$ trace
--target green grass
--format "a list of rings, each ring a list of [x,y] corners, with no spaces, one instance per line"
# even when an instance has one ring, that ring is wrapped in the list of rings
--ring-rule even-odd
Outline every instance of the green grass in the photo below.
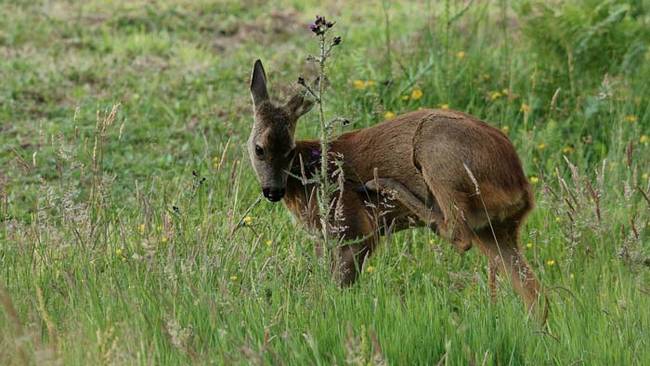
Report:
[[[416,2],[389,5],[391,51],[388,59],[382,3],[368,2],[353,6],[312,1],[169,1],[158,3],[122,1],[12,1],[0,3],[0,298],[0,364],[397,364],[650,364],[650,201],[650,100],[649,5],[645,2],[598,2],[583,0],[548,9],[533,1],[475,2],[457,18],[461,3]],[[384,239],[355,286],[342,290],[329,278],[327,261],[316,259],[311,238],[297,227],[284,207],[264,202],[251,212],[251,224],[230,232],[260,191],[248,162],[244,146],[253,119],[247,81],[254,60],[261,57],[269,75],[272,96],[286,96],[299,75],[311,76],[303,58],[316,50],[316,42],[305,26],[316,13],[336,19],[335,33],[344,37],[328,71],[332,86],[327,95],[327,114],[348,117],[356,128],[374,125],[388,113],[444,105],[473,114],[508,132],[537,191],[537,207],[522,230],[523,250],[545,286],[552,301],[547,330],[529,320],[507,281],[500,281],[499,302],[489,303],[485,260],[475,249],[462,256],[426,229],[405,231]],[[308,114],[300,121],[299,137],[317,136],[316,114]],[[376,85],[356,90],[353,80],[374,80]],[[424,93],[420,100],[402,100],[416,87]],[[118,103],[115,118],[106,117]]]

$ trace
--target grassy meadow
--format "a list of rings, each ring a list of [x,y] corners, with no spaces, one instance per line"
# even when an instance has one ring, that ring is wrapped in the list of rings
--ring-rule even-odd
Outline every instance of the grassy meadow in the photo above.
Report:
[[[650,5],[649,1],[359,1],[245,0],[90,1],[0,0],[0,365],[258,364],[317,365],[615,365],[650,364]],[[261,193],[244,147],[253,120],[248,84],[253,60],[262,58],[269,78],[271,96],[281,100],[295,90],[298,76],[312,77],[316,71],[304,58],[318,52],[316,38],[306,27],[317,13],[337,21],[332,33],[343,37],[327,68],[330,84],[324,102],[327,117],[344,116],[353,123],[337,132],[366,127],[418,108],[449,108],[468,112],[502,129],[512,139],[536,192],[537,206],[522,229],[522,248],[552,301],[547,328],[528,318],[507,280],[500,280],[498,302],[491,304],[487,286],[487,260],[475,249],[461,256],[429,230],[417,229],[386,236],[354,286],[341,290],[330,277],[328,261],[315,257],[312,237],[296,224],[284,206],[264,201],[247,211]],[[297,136],[310,139],[318,135],[317,112],[302,117]]]

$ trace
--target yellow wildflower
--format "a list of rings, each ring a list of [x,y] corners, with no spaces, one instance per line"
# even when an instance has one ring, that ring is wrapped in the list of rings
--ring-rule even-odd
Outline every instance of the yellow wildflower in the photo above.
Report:
[[[539,183],[539,178],[536,176],[531,176],[529,179],[530,183],[534,185],[538,183]]]
[[[412,90],[410,97],[413,100],[419,100],[423,95],[422,89],[416,88]]]
[[[221,162],[220,157],[216,156],[212,158],[212,164],[214,169],[218,169],[220,168],[220,164]]]
[[[555,222],[558,222],[558,224],[561,220],[562,219],[558,216],[556,217],[555,218]]]
[[[375,267],[371,266],[369,266],[366,268],[366,272],[371,273],[373,273],[375,271]]]
[[[429,239],[429,244],[431,245],[435,245],[435,243],[434,239]]]
[[[162,236],[161,238],[161,242],[164,244],[165,243],[167,243],[168,239],[166,236]]]
[[[554,261],[556,260],[550,259],[548,260],[547,260],[546,264],[549,266],[554,266],[556,262]]]
[[[528,242],[526,245],[527,248],[530,249],[533,247],[533,243],[532,242]]]
[[[232,281],[236,281],[238,278],[238,276],[236,275],[232,275],[231,277],[230,275],[230,280]]]
[[[508,134],[509,132],[509,126],[503,126],[501,129],[501,130],[504,134]]]
[[[543,150],[548,146],[544,143],[539,143],[537,146],[538,150]]]
[[[265,243],[266,246],[271,246],[273,243],[273,241],[269,239],[270,240],[266,240]]]
[[[638,121],[638,117],[635,115],[626,115],[625,117],[625,121],[631,123],[637,122]]]
[[[384,115],[384,119],[388,120],[394,118],[396,116],[394,112],[390,111],[386,111]]]
[[[250,216],[246,216],[245,218],[244,216],[243,223],[246,225],[251,225],[253,221],[253,218]]]
[[[509,95],[509,90],[507,88],[503,88],[505,89],[502,89],[501,93],[506,96]]]
[[[139,230],[140,234],[144,234],[145,230],[145,224],[140,224],[139,226]]]
[[[466,55],[467,54],[463,51],[459,51],[456,53],[456,57],[459,59],[464,59]]]
[[[565,154],[570,154],[574,152],[576,150],[573,147],[569,146],[564,146],[566,147],[562,148],[562,152]]]
[[[520,109],[521,112],[525,113],[529,113],[531,109],[529,105],[525,103],[522,103]]]
[[[647,135],[642,135],[639,140],[639,142],[645,145],[649,145],[647,144],[650,143],[650,137]]]
[[[352,82],[353,87],[356,89],[361,90],[374,86],[377,83],[373,80],[359,80],[357,79]]]
[[[121,257],[123,254],[123,249],[121,248],[117,248],[115,251],[115,253],[116,255]]]
[[[444,110],[448,110],[449,108],[449,104],[445,103],[441,104],[439,104],[439,108]]]
[[[494,101],[502,97],[502,93],[498,91],[494,91],[490,93],[490,98],[493,102]]]

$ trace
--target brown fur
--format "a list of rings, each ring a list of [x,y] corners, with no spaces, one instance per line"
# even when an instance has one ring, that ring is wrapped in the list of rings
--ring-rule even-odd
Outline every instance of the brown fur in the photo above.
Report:
[[[512,144],[502,132],[469,115],[457,111],[425,109],[402,115],[372,127],[343,134],[331,142],[331,152],[342,158],[345,181],[342,194],[343,222],[336,224],[346,229],[337,234],[341,240],[356,240],[355,244],[340,247],[334,255],[333,269],[343,285],[354,282],[365,259],[375,248],[380,234],[388,229],[399,230],[414,226],[429,226],[456,246],[458,250],[465,251],[475,243],[487,257],[490,267],[490,290],[494,297],[494,272],[498,271],[508,276],[530,311],[534,311],[543,322],[546,316],[546,303],[541,309],[537,302],[543,299],[540,285],[519,249],[518,237],[521,224],[534,205],[532,190],[523,172],[520,161]],[[317,187],[287,174],[289,170],[296,174],[318,168],[313,156],[319,147],[318,141],[293,141],[296,119],[311,106],[299,95],[282,107],[276,107],[267,100],[264,71],[256,63],[251,90],[256,108],[256,122],[249,140],[252,161],[261,184],[283,186],[287,189],[283,199],[288,209],[308,227],[317,230],[320,226],[316,198]],[[394,196],[397,205],[383,214],[380,221],[374,208],[387,196]],[[256,145],[264,145],[267,156],[261,159],[253,153]]]

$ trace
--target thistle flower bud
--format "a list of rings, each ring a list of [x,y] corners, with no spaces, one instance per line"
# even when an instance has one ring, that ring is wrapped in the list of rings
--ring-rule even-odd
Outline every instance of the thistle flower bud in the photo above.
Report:
[[[317,35],[323,35],[328,29],[333,27],[335,23],[330,21],[327,21],[323,16],[317,15],[315,21],[309,25],[309,29],[314,33]]]
[[[332,43],[334,47],[335,46],[336,46],[340,44],[342,40],[340,36],[336,36],[336,38],[335,36]]]
[[[324,33],[320,26],[315,23],[311,23],[309,26],[309,28],[311,31],[317,35],[320,35]]]

